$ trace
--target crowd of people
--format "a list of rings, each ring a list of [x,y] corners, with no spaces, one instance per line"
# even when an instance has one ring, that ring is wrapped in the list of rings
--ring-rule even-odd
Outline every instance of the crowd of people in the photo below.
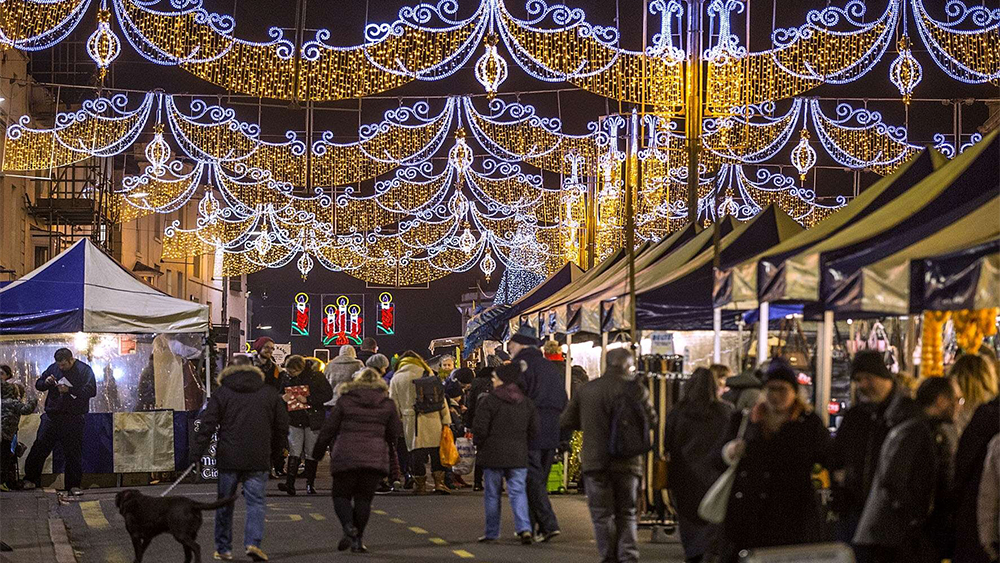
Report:
[[[571,392],[567,393],[565,361],[557,347],[522,331],[478,369],[456,368],[453,356],[437,357],[437,370],[413,350],[386,357],[370,337],[359,348],[344,345],[327,365],[293,354],[277,364],[272,339],[258,338],[252,355],[237,355],[218,378],[219,385],[198,418],[193,455],[197,458],[214,443],[220,499],[234,495],[242,483],[246,512],[243,545],[248,558],[268,560],[262,548],[267,479],[279,478],[278,490],[294,497],[298,478],[305,477],[305,494],[314,495],[318,464],[329,452],[334,509],[343,530],[338,549],[366,553],[364,536],[375,494],[392,490],[441,495],[470,485],[483,492],[484,524],[480,542],[497,542],[501,536],[501,493],[506,492],[520,543],[548,542],[560,534],[559,520],[548,498],[547,485],[554,459],[573,431],[582,431],[581,477],[601,562],[638,561],[637,518],[650,429],[658,426],[646,386],[636,377],[632,350],[620,348],[607,351],[604,374],[592,380],[573,365]],[[850,367],[856,397],[832,434],[808,401],[796,370],[779,357],[754,371],[733,376],[726,366],[695,369],[660,426],[668,489],[687,562],[735,562],[749,550],[825,541],[829,520],[834,520],[836,539],[850,545],[858,562],[995,563],[1000,551],[1000,406],[996,358],[984,347],[984,355],[961,354],[947,376],[918,380],[890,373],[880,352],[858,351]],[[24,489],[38,486],[43,463],[57,442],[64,450],[66,489],[78,495],[81,477],[82,419],[94,394],[94,372],[65,348],[34,385],[48,394],[37,437],[26,459]],[[17,479],[15,434],[20,416],[34,411],[35,405],[11,380],[11,369],[2,365],[2,480],[5,487]],[[442,459],[443,446],[453,436],[470,437],[475,447],[475,473],[451,470],[456,461]],[[232,560],[232,503],[218,509],[215,520],[215,559]],[[725,515],[708,517],[705,502],[720,493]],[[822,509],[817,489],[828,482],[831,503]],[[728,488],[718,488],[719,479],[730,479]]]

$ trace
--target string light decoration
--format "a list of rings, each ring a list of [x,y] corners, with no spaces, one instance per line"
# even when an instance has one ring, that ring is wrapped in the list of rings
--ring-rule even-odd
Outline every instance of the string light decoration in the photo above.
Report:
[[[900,92],[906,105],[910,103],[913,91],[922,79],[922,68],[913,56],[910,47],[909,37],[904,34],[898,41],[899,54],[890,67],[890,79]]]
[[[110,29],[110,12],[107,8],[106,0],[102,0],[101,8],[98,12],[98,27],[90,36],[86,42],[86,47],[88,54],[97,65],[99,69],[99,81],[104,79],[111,64],[120,54],[120,42],[115,34]]]
[[[488,99],[494,98],[500,85],[506,80],[508,74],[507,63],[499,55],[497,51],[497,46],[498,38],[493,32],[487,36],[486,49],[483,55],[477,60],[474,71],[476,79],[486,90]]]
[[[5,0],[3,8],[0,12],[0,48],[13,48],[26,51],[34,51],[49,48],[65,39],[73,30],[86,13],[92,0],[52,0],[44,2],[36,0]]]
[[[927,11],[923,0],[911,0],[912,11],[918,32],[935,63],[952,78],[967,83],[1000,83],[1000,9],[992,9],[981,6],[968,7],[960,0],[950,0],[944,5],[949,22],[935,20]],[[961,29],[969,26],[970,22],[972,29]]]

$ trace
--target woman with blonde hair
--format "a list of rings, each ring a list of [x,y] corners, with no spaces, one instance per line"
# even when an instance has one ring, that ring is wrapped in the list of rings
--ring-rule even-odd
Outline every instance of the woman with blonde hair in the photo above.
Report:
[[[970,421],[974,412],[979,406],[992,400],[998,393],[998,378],[993,364],[978,354],[963,354],[953,365],[949,374],[956,379],[965,399],[965,403],[960,408],[955,425],[956,429],[960,435]]]

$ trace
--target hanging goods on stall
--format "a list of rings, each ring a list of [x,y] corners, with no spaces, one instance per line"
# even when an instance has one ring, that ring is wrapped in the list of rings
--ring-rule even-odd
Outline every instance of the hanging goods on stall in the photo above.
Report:
[[[779,336],[779,344],[771,349],[772,357],[784,357],[794,369],[808,369],[812,364],[809,352],[808,343],[802,330],[801,322],[796,318],[782,320]]]
[[[736,457],[728,468],[715,482],[703,498],[698,509],[698,515],[707,522],[720,525],[725,519],[731,492],[740,458]],[[749,410],[745,410],[737,436],[737,440],[742,440],[749,420]]]
[[[952,313],[957,344],[966,354],[977,354],[985,338],[997,334],[996,319],[1000,308],[995,307],[976,310],[960,310]]]
[[[943,331],[944,325],[951,316],[951,311],[925,311],[923,321],[921,360],[921,373],[922,377],[943,376],[944,372],[944,346]]]

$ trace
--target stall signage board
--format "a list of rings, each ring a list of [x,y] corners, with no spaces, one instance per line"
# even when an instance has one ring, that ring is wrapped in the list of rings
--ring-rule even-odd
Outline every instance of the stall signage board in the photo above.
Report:
[[[216,459],[218,436],[217,432],[213,433],[209,447],[197,461],[197,479],[202,482],[211,481],[216,481],[218,477],[217,461]],[[200,428],[201,420],[197,418],[190,427],[191,429],[190,439],[192,444]]]
[[[273,357],[274,361],[278,366],[283,365],[286,358],[291,355],[291,343],[285,343],[283,344],[275,344],[275,348],[273,353]]]
[[[673,333],[669,332],[656,331],[651,334],[651,354],[662,355],[671,355],[675,354],[674,347]]]

